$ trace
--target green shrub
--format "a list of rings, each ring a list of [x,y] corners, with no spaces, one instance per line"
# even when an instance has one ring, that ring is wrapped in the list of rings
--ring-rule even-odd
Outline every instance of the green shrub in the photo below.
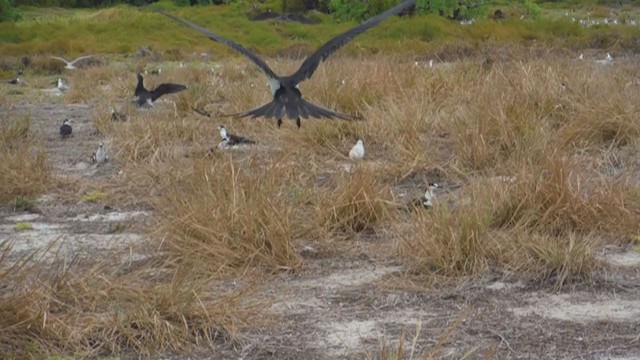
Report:
[[[331,0],[330,3],[334,16],[338,21],[356,20],[360,21],[366,18],[369,12],[370,8],[369,4],[365,1],[361,0]]]
[[[11,0],[0,0],[0,22],[9,21],[16,21],[20,19],[21,15],[20,11],[16,8]]]

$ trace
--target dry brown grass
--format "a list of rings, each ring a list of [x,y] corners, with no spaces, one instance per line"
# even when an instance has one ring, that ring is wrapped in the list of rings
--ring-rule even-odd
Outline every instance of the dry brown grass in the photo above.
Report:
[[[236,164],[232,156],[224,154],[211,160],[196,159],[188,164],[189,170],[185,171],[184,164],[180,166],[184,172],[163,179],[164,186],[161,195],[155,204],[160,216],[159,234],[165,236],[164,246],[179,262],[194,263],[213,272],[220,272],[230,269],[264,266],[272,270],[297,268],[302,262],[294,248],[294,241],[304,228],[297,226],[300,197],[290,188],[285,174],[287,158],[282,158],[271,164],[263,164],[251,158],[245,159],[242,164]]]
[[[374,171],[367,168],[365,164],[350,165],[352,173],[338,177],[336,186],[327,197],[328,201],[320,204],[319,212],[321,225],[325,227],[331,232],[337,231],[349,233],[368,232],[374,231],[386,222],[392,219],[392,213],[390,207],[392,199],[390,189],[382,185],[381,181],[374,176]]]
[[[246,62],[230,61],[210,73],[208,65],[167,66],[160,77],[145,77],[149,88],[166,81],[189,84],[188,91],[169,96],[148,112],[128,106],[136,82],[133,73],[147,64],[114,64],[87,69],[88,76],[71,74],[73,87],[63,101],[95,103],[93,119],[96,128],[105,137],[113,166],[122,171],[117,180],[103,186],[119,187],[128,197],[142,199],[154,209],[154,224],[149,228],[150,248],[159,249],[161,262],[146,262],[139,270],[109,272],[103,263],[77,271],[52,272],[55,276],[39,277],[40,265],[11,272],[7,262],[1,263],[0,280],[15,286],[29,279],[30,288],[4,293],[0,305],[0,325],[7,353],[20,354],[33,341],[43,352],[72,352],[88,357],[130,349],[145,356],[157,350],[182,350],[214,343],[216,330],[232,337],[252,310],[240,305],[244,294],[214,295],[219,288],[207,285],[232,275],[244,281],[258,274],[301,268],[305,264],[298,250],[301,243],[315,245],[328,239],[370,239],[372,234],[391,234],[380,241],[398,241],[395,254],[374,254],[402,262],[409,273],[454,279],[474,277],[490,269],[512,276],[549,280],[557,287],[588,276],[599,267],[594,252],[604,244],[622,244],[640,232],[640,191],[637,180],[640,163],[635,160],[640,132],[637,122],[638,85],[628,83],[635,65],[622,63],[611,67],[562,59],[546,52],[532,59],[528,52],[507,54],[485,68],[475,58],[429,68],[414,66],[414,58],[380,55],[357,59],[338,56],[320,66],[313,79],[302,84],[302,92],[308,100],[339,111],[363,115],[365,121],[304,120],[299,131],[288,118],[281,129],[276,129],[274,120],[231,119],[217,115],[249,109],[266,102],[269,96],[263,75]],[[6,130],[3,124],[0,167],[12,165],[22,175],[6,181],[3,177],[12,172],[0,171],[1,183],[28,184],[26,191],[13,184],[8,195],[43,192],[49,180],[44,158],[34,155],[30,134],[23,139],[21,130]],[[426,185],[416,179],[433,173],[446,185],[433,209],[405,213],[400,203],[423,192]],[[219,151],[217,126],[224,123],[230,132],[255,138],[259,144],[248,151]],[[355,166],[346,155],[357,138],[365,139],[366,158]],[[381,359],[407,356],[403,337],[398,347],[383,346]],[[276,59],[270,62],[278,73],[296,70],[299,60]],[[130,114],[126,123],[111,123],[109,106]],[[193,114],[192,108],[205,108],[214,114],[210,119]],[[89,93],[90,77],[99,79],[101,90]],[[26,301],[34,306],[18,310]]]
[[[51,179],[49,166],[44,150],[38,147],[37,141],[30,132],[30,118],[24,117],[22,118],[4,118],[0,120],[0,184],[0,202],[12,201],[19,196],[28,196],[39,195],[45,191]]]
[[[161,351],[189,351],[199,347],[213,347],[216,341],[233,339],[239,330],[243,328],[257,303],[240,302],[244,296],[244,291],[226,291],[218,287],[209,279],[200,279],[178,276],[170,271],[161,271],[165,266],[157,263],[138,269],[121,266],[114,268],[113,264],[101,261],[90,263],[76,258],[73,262],[54,260],[52,265],[34,263],[32,255],[25,255],[16,262],[4,257],[0,259],[4,272],[0,272],[0,278],[4,285],[0,299],[0,351],[4,358],[13,357],[22,358],[71,353],[77,358],[93,358],[110,354],[119,354],[124,348],[146,356]],[[1,246],[9,253],[11,249],[10,244],[5,243]]]

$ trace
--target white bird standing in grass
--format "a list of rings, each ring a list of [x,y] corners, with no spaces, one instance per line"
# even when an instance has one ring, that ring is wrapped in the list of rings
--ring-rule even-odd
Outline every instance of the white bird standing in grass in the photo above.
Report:
[[[62,61],[66,63],[65,68],[71,70],[73,70],[77,68],[73,65],[77,62],[81,60],[93,57],[93,55],[87,55],[89,56],[85,56],[79,57],[70,62],[63,58],[54,56],[51,56],[51,58],[56,59]]]
[[[98,166],[102,164],[107,161],[108,161],[108,155],[107,157],[106,152],[104,149],[103,143],[101,142],[97,151],[93,154],[92,158],[93,162],[97,162]]]
[[[60,77],[57,82],[57,89],[62,92],[66,92],[69,88],[67,84],[65,84],[63,80]]]
[[[613,59],[609,52],[608,52],[605,59],[603,60],[596,60],[597,63],[606,65],[611,64],[612,64]]]
[[[433,206],[433,201],[435,198],[434,190],[440,187],[437,183],[429,183],[428,187],[422,199],[422,206],[425,208],[432,208]]]
[[[357,142],[352,148],[349,153],[349,157],[353,160],[360,160],[364,158],[365,152],[364,145],[362,140],[358,140]]]

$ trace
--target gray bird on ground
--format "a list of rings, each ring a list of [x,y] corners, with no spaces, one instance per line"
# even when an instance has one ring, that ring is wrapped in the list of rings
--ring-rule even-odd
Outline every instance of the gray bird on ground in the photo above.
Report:
[[[335,112],[316,105],[303,99],[302,95],[299,89],[299,83],[312,77],[320,63],[355,37],[386,19],[392,16],[397,15],[415,5],[415,0],[408,0],[329,40],[305,60],[298,70],[294,74],[287,76],[279,76],[260,58],[241,45],[187,21],[156,8],[154,10],[205,35],[214,41],[224,44],[253,61],[267,76],[273,98],[271,102],[250,110],[229,116],[256,118],[262,116],[266,118],[276,118],[278,127],[280,127],[284,116],[295,119],[297,127],[301,127],[300,118],[336,118],[346,120],[355,119],[355,117]]]
[[[139,72],[137,75],[137,84],[136,88],[134,92],[135,99],[134,100],[135,104],[139,107],[153,107],[153,102],[163,95],[167,94],[176,93],[187,89],[187,87],[183,85],[170,83],[163,83],[159,85],[153,90],[147,90],[144,86],[143,82],[144,80],[141,74]]]
[[[60,136],[64,138],[68,137],[72,132],[72,128],[69,119],[65,119],[60,127],[59,132]]]

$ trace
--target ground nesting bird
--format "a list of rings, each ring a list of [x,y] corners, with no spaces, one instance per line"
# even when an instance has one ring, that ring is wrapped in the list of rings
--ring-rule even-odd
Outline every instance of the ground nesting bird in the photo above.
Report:
[[[203,109],[197,108],[193,108],[193,109],[196,113],[205,117],[211,117],[211,113]]]
[[[127,115],[123,113],[119,112],[117,112],[112,106],[111,109],[111,120],[114,121],[120,121],[122,122],[127,121]]]
[[[72,128],[69,119],[65,119],[60,127],[59,132],[60,136],[64,138],[69,136],[72,132]]]
[[[69,87],[60,77],[57,82],[57,89],[61,92],[66,92],[69,88]]]
[[[397,15],[415,5],[415,0],[408,0],[386,11],[335,37],[327,42],[306,59],[294,74],[287,76],[279,76],[260,58],[244,47],[234,42],[187,21],[156,8],[154,10],[188,27],[205,35],[214,41],[224,44],[253,61],[267,76],[273,98],[271,102],[250,110],[229,116],[258,118],[259,117],[276,118],[278,127],[282,125],[282,118],[286,116],[295,120],[299,129],[301,125],[300,118],[336,118],[346,120],[355,119],[355,117],[335,112],[316,105],[303,99],[302,95],[299,89],[299,83],[312,77],[320,63],[355,37],[386,19],[392,16]]]
[[[63,58],[54,56],[51,56],[51,58],[59,60],[65,63],[65,68],[69,70],[73,70],[77,68],[73,65],[79,61],[89,58],[93,57],[93,55],[89,55],[87,56],[82,56],[75,59],[70,62]]]
[[[428,187],[425,192],[424,196],[420,199],[417,200],[418,206],[421,206],[425,208],[432,208],[433,206],[433,201],[435,197],[434,191],[438,188],[440,187],[438,183],[433,183],[431,181],[428,185]]]
[[[231,146],[241,144],[255,144],[255,141],[247,138],[229,133],[226,129],[224,125],[220,125],[218,129],[219,129],[220,135],[222,141],[225,141],[227,146]]]
[[[145,70],[145,74],[156,75],[160,75],[161,73],[161,68],[157,68],[159,69],[153,69],[149,71]]]
[[[596,63],[600,64],[607,65],[612,63],[613,59],[610,53],[607,53],[606,58],[602,60],[596,60]]]
[[[357,140],[357,142],[352,148],[349,153],[349,157],[353,160],[360,160],[364,158],[365,152],[364,145],[362,140]]]
[[[101,165],[107,161],[108,161],[108,157],[105,150],[102,141],[99,145],[98,150],[93,154],[91,158],[93,162],[99,164],[97,165]]]
[[[7,81],[10,84],[16,85],[20,84],[24,84],[24,81],[22,77],[23,75],[23,71],[22,69],[18,69],[16,73],[16,77]]]
[[[24,83],[21,76],[17,76],[16,78],[8,80],[8,83],[11,84],[16,85]]]
[[[134,94],[135,98],[134,101],[139,108],[143,106],[148,107],[153,107],[153,102],[163,95],[167,94],[176,93],[187,89],[187,87],[183,85],[170,83],[163,83],[159,85],[153,90],[148,90],[144,87],[143,83],[144,79],[140,73],[137,74],[137,85]]]

